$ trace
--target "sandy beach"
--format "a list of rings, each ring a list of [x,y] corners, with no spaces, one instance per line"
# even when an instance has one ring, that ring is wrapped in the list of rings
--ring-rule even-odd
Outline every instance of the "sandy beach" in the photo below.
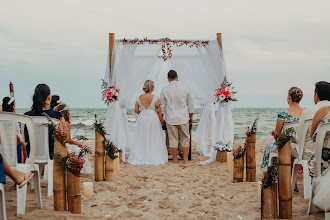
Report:
[[[121,171],[114,173],[114,182],[94,182],[94,196],[89,198],[82,196],[82,215],[73,215],[68,212],[57,212],[53,210],[53,197],[47,197],[47,181],[42,180],[42,189],[43,209],[37,208],[34,191],[28,190],[26,213],[24,216],[16,217],[16,191],[13,183],[8,177],[5,186],[6,207],[8,219],[94,219],[124,219],[128,218],[137,219],[238,219],[238,215],[245,219],[260,219],[260,200],[257,196],[256,189],[257,183],[232,183],[232,173],[227,172],[227,164],[216,162],[201,166],[199,162],[207,159],[207,157],[200,156],[193,146],[192,160],[188,166],[184,166],[180,160],[178,166],[169,162],[161,166],[136,166],[121,163]],[[298,183],[300,192],[293,194],[293,219],[324,219],[324,214],[314,214],[310,216],[306,215],[309,200],[303,200],[303,193],[302,176],[298,176]],[[259,168],[261,163],[264,147],[269,140],[258,139],[256,145],[257,169],[257,179],[260,179],[262,172]],[[95,180],[93,174],[81,176],[81,192],[83,182]],[[89,155],[90,163],[94,165],[93,155]],[[94,149],[94,143],[87,144]],[[235,143],[243,143],[243,140],[239,140]]]

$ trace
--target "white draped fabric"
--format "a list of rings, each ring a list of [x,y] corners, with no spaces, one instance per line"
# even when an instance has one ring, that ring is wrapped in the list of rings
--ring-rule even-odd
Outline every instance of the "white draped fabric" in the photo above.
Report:
[[[196,149],[200,154],[201,155],[208,155],[214,143],[214,135],[216,124],[216,122],[215,107],[213,103],[208,103],[204,105],[203,104],[203,109],[201,117],[195,134],[195,141],[197,144]]]
[[[108,107],[107,120],[106,118],[105,127],[108,133],[107,138],[112,141],[125,152],[129,152],[129,143],[130,137],[128,127],[126,112],[126,107],[133,107],[134,101],[141,91],[144,82],[148,79],[155,80],[162,74],[166,79],[167,75],[163,70],[164,61],[159,58],[161,48],[161,44],[146,44],[142,45],[132,44],[124,44],[116,39],[113,50],[112,63],[110,72],[109,58],[108,60],[104,80],[112,86],[120,88],[119,101],[111,103]],[[207,106],[216,102],[214,94],[216,89],[219,88],[227,72],[222,51],[217,41],[212,39],[208,46],[199,48],[183,46],[177,47],[171,43],[172,48],[172,58],[166,61],[179,74],[179,79],[190,91],[194,98],[195,104],[199,105],[203,104]],[[204,140],[210,138],[212,143],[220,141],[232,140],[233,128],[233,123],[230,106],[224,106],[220,103],[216,119],[216,128],[210,137],[211,132],[199,132],[200,143]],[[213,117],[214,111],[203,111],[203,116],[199,123],[202,127],[198,128],[199,131],[207,129],[207,120]],[[230,137],[227,137],[228,133],[228,127]],[[197,147],[204,148],[202,145]]]

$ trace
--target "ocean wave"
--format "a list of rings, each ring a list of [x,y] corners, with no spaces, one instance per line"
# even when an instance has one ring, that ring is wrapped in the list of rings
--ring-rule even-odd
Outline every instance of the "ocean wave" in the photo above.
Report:
[[[71,126],[83,126],[81,125],[88,126],[92,126],[94,122],[94,120],[90,119],[84,119],[86,120],[81,119],[79,120],[74,120],[71,122]]]

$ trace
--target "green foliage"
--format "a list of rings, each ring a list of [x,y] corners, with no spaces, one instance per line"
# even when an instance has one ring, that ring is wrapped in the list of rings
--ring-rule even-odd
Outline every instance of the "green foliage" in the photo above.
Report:
[[[296,133],[293,127],[291,127],[284,131],[279,132],[276,140],[275,143],[277,145],[278,149],[280,149],[289,141],[293,142],[294,143],[298,143],[296,142],[295,133]]]
[[[247,129],[246,134],[248,137],[251,136],[251,135],[256,133],[257,131],[258,119],[260,118],[256,118],[254,121],[253,126],[252,124],[251,130],[248,126],[248,131]]]
[[[109,157],[114,160],[115,159],[117,158],[117,155],[114,154],[117,152],[117,148],[112,141],[110,141],[106,139],[104,139],[103,144],[105,150]]]
[[[97,120],[97,116],[95,113],[95,122],[93,123],[93,127],[95,131],[99,133],[100,135],[104,136],[106,135],[106,131],[104,127],[104,122],[99,121]]]
[[[262,188],[265,189],[276,184],[277,180],[278,172],[278,161],[276,160],[274,160],[271,166],[270,166],[266,169],[268,170],[263,173],[263,177],[261,181],[262,183]]]

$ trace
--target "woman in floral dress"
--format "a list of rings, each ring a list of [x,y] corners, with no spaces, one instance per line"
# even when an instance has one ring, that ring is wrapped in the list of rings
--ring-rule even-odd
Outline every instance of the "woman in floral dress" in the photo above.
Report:
[[[291,87],[288,93],[287,100],[289,107],[289,108],[279,113],[278,114],[276,125],[274,133],[277,134],[281,131],[285,123],[286,124],[299,122],[299,118],[300,118],[303,111],[303,109],[299,104],[303,96],[303,93],[301,89],[297,87]],[[261,166],[261,168],[267,167],[269,163],[269,154],[273,152],[277,153],[277,146],[275,145],[275,141],[273,141],[268,143],[265,149],[263,159]],[[292,145],[292,151],[291,156],[294,158],[298,156],[294,145]],[[295,187],[295,190],[298,191],[297,187]]]

